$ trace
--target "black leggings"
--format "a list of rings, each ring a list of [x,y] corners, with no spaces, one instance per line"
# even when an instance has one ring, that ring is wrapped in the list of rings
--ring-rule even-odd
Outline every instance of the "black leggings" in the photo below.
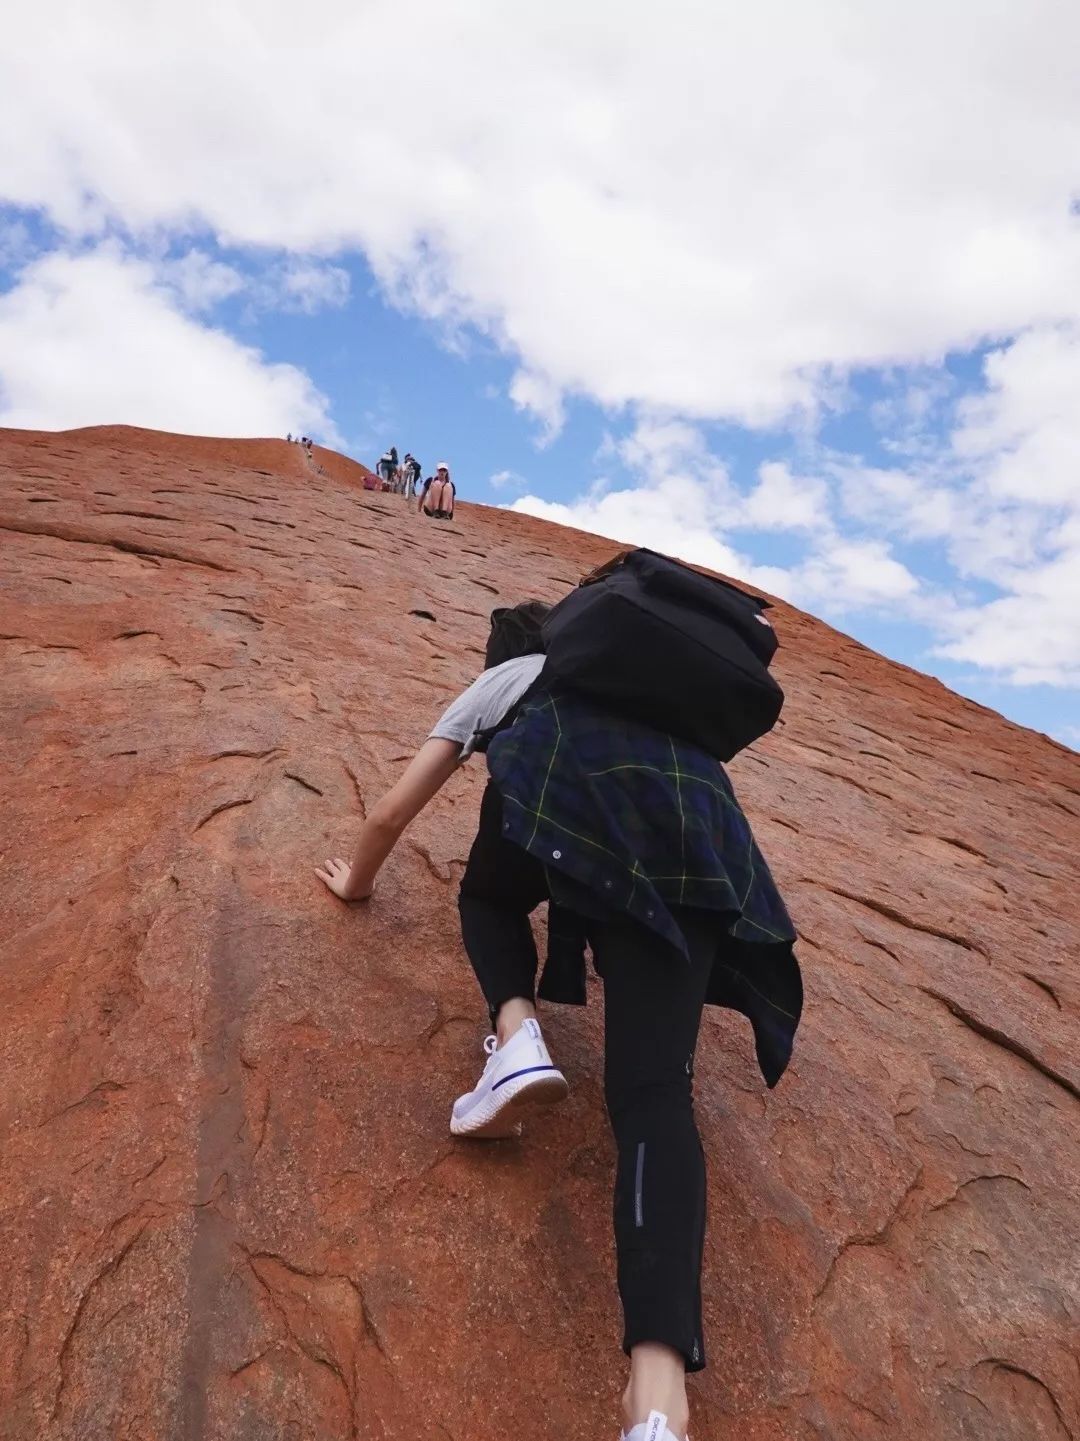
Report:
[[[688,1372],[704,1368],[700,1284],[705,1225],[705,1163],[692,1105],[693,1056],[716,945],[716,917],[684,908],[676,913],[690,950],[689,965],[642,926],[621,917],[587,923],[595,965],[605,988],[605,1098],[618,1152],[613,1209],[619,1288],[624,1314],[624,1351],[645,1340],[664,1343],[683,1355]],[[479,830],[462,883],[459,903],[464,943],[494,1020],[503,1002],[515,997],[534,1000],[538,956],[528,915],[549,895],[543,865],[502,837],[501,798],[491,783],[483,798]]]

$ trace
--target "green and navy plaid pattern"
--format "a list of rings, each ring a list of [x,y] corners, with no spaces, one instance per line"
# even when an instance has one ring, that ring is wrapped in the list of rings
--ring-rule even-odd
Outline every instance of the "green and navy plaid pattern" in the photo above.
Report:
[[[723,939],[707,1000],[739,1010],[752,1021],[762,1070],[771,1086],[786,1067],[801,1009],[802,986],[792,948],[796,932],[722,764],[692,745],[595,708],[586,698],[558,687],[527,697],[512,725],[495,736],[488,750],[488,767],[503,799],[504,835],[544,863],[553,904],[561,912],[550,925],[551,951],[540,993],[553,1000],[583,1000],[583,953],[578,945],[580,978],[571,975],[567,954],[555,950],[570,932],[565,915],[629,914],[685,956],[686,943],[671,907],[687,906],[716,912]]]

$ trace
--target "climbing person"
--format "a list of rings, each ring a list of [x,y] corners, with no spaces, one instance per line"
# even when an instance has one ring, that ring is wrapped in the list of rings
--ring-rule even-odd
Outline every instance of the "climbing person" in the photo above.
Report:
[[[432,518],[453,520],[456,489],[450,477],[448,463],[440,462],[433,477],[429,477],[424,483],[417,509]]]
[[[397,452],[395,447],[390,447],[380,458],[376,465],[376,472],[384,484],[383,489],[387,488],[397,467]]]
[[[342,858],[328,859],[316,874],[343,901],[369,899],[380,868],[406,827],[475,749],[486,749],[489,779],[458,899],[463,939],[493,1026],[480,1079],[451,1106],[451,1134],[479,1139],[508,1136],[528,1110],[563,1100],[569,1084],[547,1050],[535,1002],[585,1003],[585,944],[605,990],[604,1094],[617,1151],[613,1216],[629,1378],[622,1400],[626,1441],[685,1441],[689,1415],[685,1376],[706,1366],[700,1283],[705,1232],[706,1168],[692,1103],[693,1063],[703,1006],[710,1003],[740,1011],[752,1024],[760,1070],[772,1088],[787,1067],[803,1002],[791,921],[721,762],[774,724],[783,696],[765,668],[776,644],[761,601],[648,551],[637,550],[595,573],[553,610],[536,601],[493,611],[483,673],[445,712],[399,781],[367,814],[351,866]],[[545,900],[549,902],[547,959],[537,988],[538,958],[529,916]],[[637,603],[619,610],[619,587]]]
[[[410,453],[406,453],[403,464],[403,493],[407,501],[413,499],[416,493],[416,487],[419,481],[422,470],[420,463]]]

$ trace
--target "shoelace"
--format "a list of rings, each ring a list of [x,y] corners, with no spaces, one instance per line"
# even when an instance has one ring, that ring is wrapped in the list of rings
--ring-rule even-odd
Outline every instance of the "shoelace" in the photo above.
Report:
[[[498,1041],[496,1035],[492,1034],[485,1038],[483,1044],[483,1048],[487,1058],[484,1069],[483,1074],[485,1077],[496,1063]]]

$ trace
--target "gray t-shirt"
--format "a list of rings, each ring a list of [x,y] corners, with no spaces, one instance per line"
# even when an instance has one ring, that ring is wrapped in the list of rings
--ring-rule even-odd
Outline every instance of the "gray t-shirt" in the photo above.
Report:
[[[543,668],[545,657],[541,654],[532,654],[510,660],[484,671],[475,682],[449,706],[428,737],[455,741],[463,746],[462,761],[474,751],[479,734],[500,722],[534,682]]]

